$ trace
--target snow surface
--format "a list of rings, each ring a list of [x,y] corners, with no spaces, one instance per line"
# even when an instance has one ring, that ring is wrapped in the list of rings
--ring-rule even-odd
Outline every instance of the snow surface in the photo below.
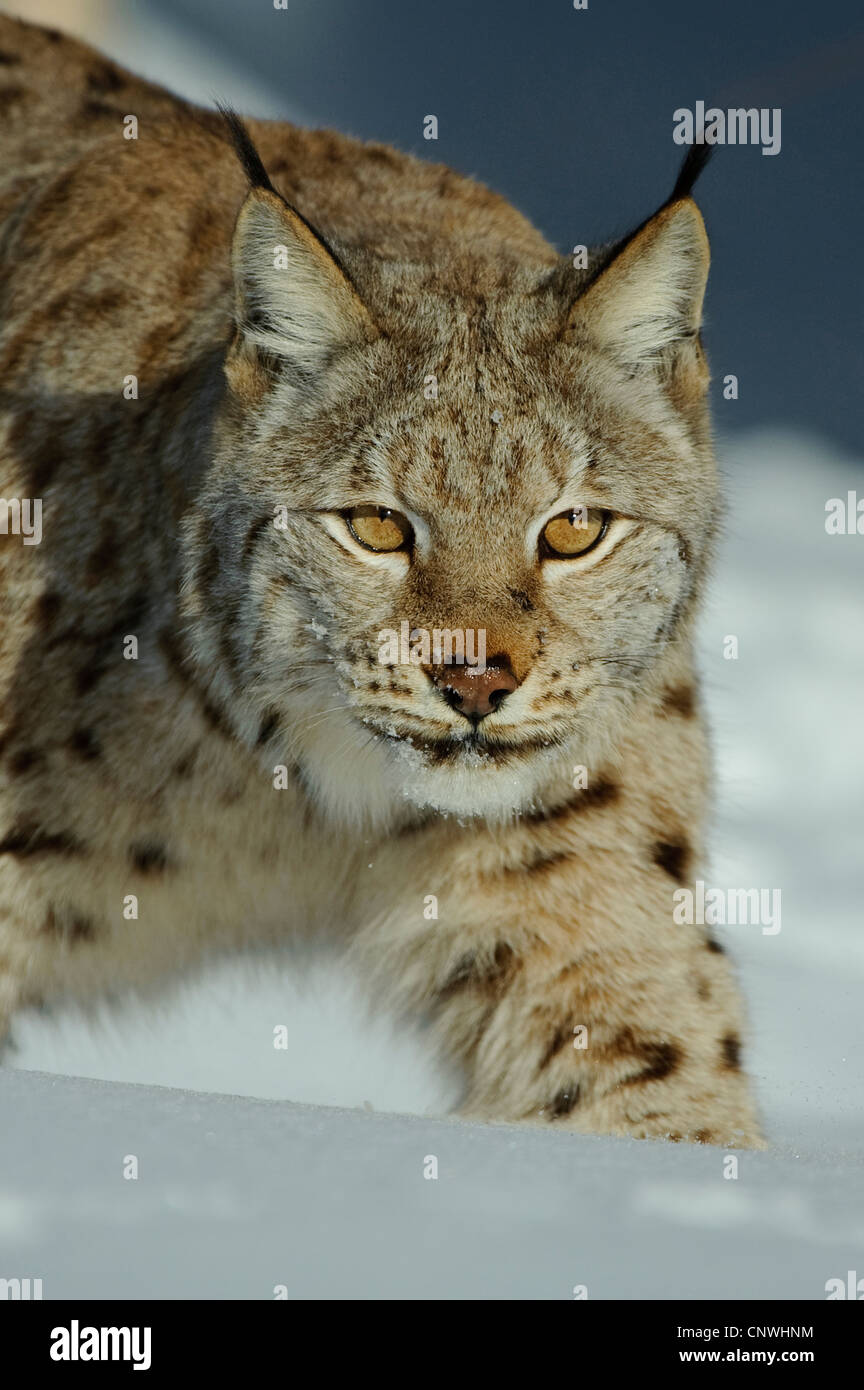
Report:
[[[724,1179],[722,1149],[569,1136],[562,1132],[475,1125],[11,1072],[0,1089],[0,1273],[43,1280],[43,1298],[271,1298],[280,1284],[291,1299],[565,1299],[585,1285],[589,1299],[686,1298],[824,1299],[826,1281],[862,1269],[864,1176],[860,1162],[797,1156],[789,1151],[740,1155],[738,1179]],[[124,1179],[131,1155],[138,1158],[138,1179]],[[437,1180],[423,1175],[437,1159]]]

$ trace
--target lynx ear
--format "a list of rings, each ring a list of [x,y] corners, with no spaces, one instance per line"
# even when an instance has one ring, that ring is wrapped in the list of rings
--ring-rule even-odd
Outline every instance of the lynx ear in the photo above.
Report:
[[[286,359],[301,372],[315,374],[341,349],[372,341],[377,335],[373,321],[336,257],[304,219],[270,188],[252,187],[239,215],[232,248],[237,323],[242,340],[273,357]]]
[[[692,199],[685,197],[665,205],[631,237],[574,305],[568,326],[582,325],[620,360],[634,369],[644,364],[659,364],[671,347],[698,334],[710,258],[707,238],[701,215]]]
[[[232,254],[238,336],[228,362],[229,377],[247,389],[259,389],[267,374],[259,370],[261,356],[284,360],[299,373],[314,377],[334,354],[345,348],[372,341],[379,335],[370,315],[333,251],[319,234],[275,191],[247,127],[233,110],[220,104],[228,135],[251,186],[235,227]]]

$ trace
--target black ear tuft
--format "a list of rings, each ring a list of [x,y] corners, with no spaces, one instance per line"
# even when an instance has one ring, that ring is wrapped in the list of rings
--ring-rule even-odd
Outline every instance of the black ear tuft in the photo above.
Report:
[[[697,142],[689,147],[681,166],[675,186],[668,200],[667,205],[689,196],[693,187],[711,156],[715,146]]]
[[[221,102],[216,102],[217,107],[226,124],[232,144],[253,189],[262,189],[272,194],[302,222],[335,262],[346,278],[351,280],[340,258],[318,230],[291,204],[274,188],[258,151],[244,122],[234,110]]]
[[[634,230],[605,247],[596,260],[582,287],[585,291],[625,248],[647,225],[657,214],[673,204],[690,196],[693,187],[714,151],[714,146],[703,143],[695,143],[688,148],[671,194],[656,212],[643,220]]]
[[[225,121],[232,142],[240,162],[252,187],[262,188],[273,193],[276,191],[273,187],[257,149],[244,122],[233,109],[217,101],[217,107]]]

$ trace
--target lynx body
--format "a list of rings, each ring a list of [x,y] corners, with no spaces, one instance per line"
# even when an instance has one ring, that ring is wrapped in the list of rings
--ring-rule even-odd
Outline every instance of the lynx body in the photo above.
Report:
[[[307,933],[337,937],[386,1008],[434,1021],[430,1037],[465,1069],[465,1115],[628,1135],[738,1144],[761,1142],[741,1052],[741,1007],[727,957],[702,927],[674,924],[674,893],[699,874],[711,774],[691,646],[719,511],[698,323],[708,263],[706,235],[684,174],[672,198],[626,242],[592,252],[587,270],[575,270],[505,200],[445,168],[326,132],[250,120],[247,129],[183,102],[64,36],[0,18],[0,496],[41,501],[41,543],[0,534],[0,1032],[26,1004],[154,985],[216,951]],[[382,660],[382,632],[482,631],[488,660],[482,676],[445,660]],[[597,521],[583,545],[575,515]]]

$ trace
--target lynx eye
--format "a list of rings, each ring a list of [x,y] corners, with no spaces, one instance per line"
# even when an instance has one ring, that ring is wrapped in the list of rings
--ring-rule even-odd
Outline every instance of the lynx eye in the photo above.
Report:
[[[609,511],[580,507],[563,513],[547,522],[541,534],[541,557],[570,558],[582,555],[594,548],[606,533],[610,518]]]
[[[344,514],[349,529],[356,540],[367,549],[377,552],[394,552],[410,549],[413,539],[413,530],[407,518],[397,511],[384,507],[366,505],[353,508]]]

